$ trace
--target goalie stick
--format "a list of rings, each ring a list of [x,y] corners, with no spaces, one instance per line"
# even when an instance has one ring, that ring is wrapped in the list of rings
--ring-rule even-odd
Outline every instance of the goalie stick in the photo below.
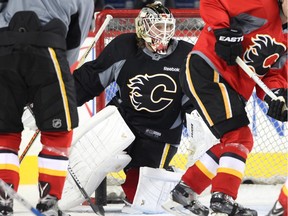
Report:
[[[1,179],[0,180],[0,186],[10,197],[15,199],[24,206],[28,209],[35,215],[39,216],[43,216],[40,211],[35,208],[28,202],[18,194],[15,190],[10,187]]]
[[[76,174],[75,174],[69,164],[68,166],[68,170],[72,178],[80,191],[87,202],[91,207],[94,212],[98,215],[104,216],[105,215],[104,208],[101,208],[97,205],[93,203],[90,197],[85,190],[81,184],[80,180],[77,178]]]

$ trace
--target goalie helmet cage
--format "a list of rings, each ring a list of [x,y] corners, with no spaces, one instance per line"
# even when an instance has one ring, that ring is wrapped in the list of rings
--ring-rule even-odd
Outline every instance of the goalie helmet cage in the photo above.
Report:
[[[284,183],[287,175],[288,154],[287,145],[288,141],[287,132],[287,123],[282,123],[272,119],[265,114],[267,111],[267,105],[256,97],[254,92],[251,98],[248,102],[246,108],[250,121],[250,126],[253,133],[254,143],[254,147],[247,160],[244,181],[256,183],[269,184]],[[95,33],[104,21],[107,14],[113,15],[113,18],[99,39],[95,47],[97,57],[108,43],[119,34],[130,32],[135,32],[134,18],[138,15],[139,10],[104,10],[99,13],[96,18]],[[175,38],[185,40],[192,43],[195,43],[204,25],[203,21],[200,17],[199,10],[195,9],[170,9],[176,19],[176,25]],[[191,142],[187,135],[187,131],[183,128],[181,143],[177,153],[170,164],[184,171],[189,163],[193,162],[208,149]],[[105,205],[107,201],[112,202],[123,195],[119,186],[124,181],[125,177],[124,173],[112,173],[107,176],[107,180],[100,185],[95,194],[96,201],[98,205]],[[116,89],[115,83],[106,88],[103,94],[96,98],[96,112],[104,108],[107,102],[115,95]]]

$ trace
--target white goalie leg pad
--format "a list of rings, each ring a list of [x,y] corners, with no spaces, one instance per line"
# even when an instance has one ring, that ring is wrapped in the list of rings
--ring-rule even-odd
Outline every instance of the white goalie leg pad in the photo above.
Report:
[[[165,201],[166,202],[169,197],[171,191],[176,185],[180,180],[183,173],[167,171],[164,169],[158,169],[146,167],[141,167],[140,170],[139,180],[136,192],[133,203],[131,207],[144,213],[152,214],[163,213],[165,212],[161,206]]]
[[[109,157],[102,165],[93,170],[81,161],[76,165],[72,168],[74,173],[78,174],[77,176],[83,187],[89,196],[91,196],[104,179],[109,172],[118,172],[124,168],[131,160],[130,156],[123,152],[123,154],[121,154]],[[66,179],[64,188],[62,198],[59,202],[60,209],[67,210],[79,205],[85,201],[84,197],[81,193],[70,174]],[[110,162],[113,161],[113,163]]]
[[[101,169],[103,169],[106,173],[115,172],[119,172],[131,161],[131,157],[125,152],[122,152],[122,153],[112,156],[109,159],[108,157],[105,164],[102,164]]]
[[[117,172],[124,168],[131,160],[130,156],[123,152],[133,141],[135,137],[121,116],[116,107],[112,106],[108,106],[94,116],[85,124],[76,129],[74,135],[69,158],[69,164],[75,174],[83,187],[89,196],[93,193],[109,172]],[[59,206],[64,210],[66,210],[81,204],[85,199],[70,175],[68,174],[65,183],[62,198],[59,202]]]
[[[214,145],[218,143],[219,143],[219,139],[216,138],[212,133],[199,114],[197,110],[193,110],[190,115],[186,113],[187,128],[189,145],[187,150],[188,152],[188,161],[186,166],[189,167],[195,163],[204,153]]]

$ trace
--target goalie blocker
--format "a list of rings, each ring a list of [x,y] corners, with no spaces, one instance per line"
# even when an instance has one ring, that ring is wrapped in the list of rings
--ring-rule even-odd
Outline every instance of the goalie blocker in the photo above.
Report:
[[[188,148],[187,146],[188,156],[187,167],[191,166],[208,150],[214,145],[218,143],[219,143],[219,139],[216,138],[209,129],[200,115],[197,110],[193,110],[190,114],[186,113],[187,128],[188,138]]]
[[[125,122],[115,106],[108,106],[95,115],[87,122],[76,129],[73,139],[70,156],[69,157],[69,165],[81,183],[82,186],[90,197],[109,172],[117,172],[123,169],[131,160],[130,156],[123,152],[132,142],[135,138],[135,137]],[[81,204],[85,199],[78,188],[73,179],[70,175],[68,175],[65,182],[62,198],[59,202],[60,209],[67,210]]]

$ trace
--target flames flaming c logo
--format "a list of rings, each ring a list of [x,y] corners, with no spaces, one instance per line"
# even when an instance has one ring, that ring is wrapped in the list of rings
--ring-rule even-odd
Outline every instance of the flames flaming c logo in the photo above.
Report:
[[[177,90],[177,85],[175,81],[169,76],[165,74],[160,74],[150,75],[144,74],[146,75],[138,75],[134,77],[129,80],[129,84],[127,85],[131,90],[129,95],[131,103],[137,111],[145,110],[149,112],[159,112],[163,110],[167,107],[172,103],[174,98],[172,94],[175,94]]]
[[[260,76],[264,76],[272,66],[286,50],[286,46],[282,43],[277,42],[275,39],[268,35],[261,35],[257,34],[255,38],[252,38],[253,45],[252,45],[245,51],[244,56],[244,60],[247,65],[255,72]]]

